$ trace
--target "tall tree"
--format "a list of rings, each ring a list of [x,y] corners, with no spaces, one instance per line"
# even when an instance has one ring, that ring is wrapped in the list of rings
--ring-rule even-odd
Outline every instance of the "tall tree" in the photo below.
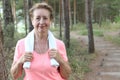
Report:
[[[93,18],[94,8],[94,0],[92,0],[91,3],[92,4],[91,7],[91,18],[93,22]]]
[[[94,43],[93,32],[92,24],[91,15],[91,0],[85,0],[85,8],[86,20],[86,24],[88,31],[88,37],[89,41],[88,39],[89,49],[88,47],[89,51],[88,49],[89,53],[93,53],[95,51],[94,47]]]
[[[76,0],[74,0],[74,24],[76,24]]]
[[[69,24],[70,26],[69,17],[69,11],[68,4],[68,0],[63,0],[64,6],[64,15],[65,25],[64,38],[65,44],[68,49],[70,45],[70,33]]]
[[[57,4],[56,6],[56,1],[54,0],[54,6],[53,4],[54,12],[54,16],[56,16],[56,10],[57,6],[56,8]],[[54,24],[56,27],[56,17],[54,17]]]
[[[31,20],[29,13],[29,11],[28,12],[28,16],[29,24],[29,31],[33,30],[33,28]],[[31,7],[32,7],[33,3],[33,1],[32,0],[28,0],[28,11]]]
[[[69,14],[70,25],[70,29],[72,26],[72,21],[71,10],[71,2],[72,1],[68,0],[68,2]]]
[[[11,4],[11,0],[2,0],[3,4],[3,17],[4,21],[3,19],[4,23],[3,28],[4,35],[3,33],[4,37],[4,47],[8,48],[6,49],[12,49],[10,48],[14,46],[13,42],[14,38],[14,32],[15,28],[14,25],[14,21],[12,11]]]
[[[27,18],[29,14],[28,13],[28,6],[27,2],[28,4],[27,0],[24,0],[24,14],[25,26],[25,32],[27,36],[27,31],[28,27],[27,29],[28,26],[27,21],[28,19]]]
[[[12,0],[12,10],[13,18],[16,29],[17,31],[17,25],[16,12],[16,0]]]
[[[59,20],[60,18],[59,22],[60,20],[60,30],[59,33],[60,31],[59,35],[62,40],[62,0],[59,0],[59,15],[60,13]]]
[[[1,23],[1,18],[0,21],[0,80],[8,80],[8,76],[7,69],[5,63],[5,58],[3,54],[3,35]]]
[[[12,11],[11,4],[11,0],[2,0],[3,2],[3,10],[4,24],[5,36],[12,38],[14,37],[14,23]]]

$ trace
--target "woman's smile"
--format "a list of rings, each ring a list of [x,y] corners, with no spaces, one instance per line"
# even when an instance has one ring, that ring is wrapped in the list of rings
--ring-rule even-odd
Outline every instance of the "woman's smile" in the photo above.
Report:
[[[42,26],[38,26],[38,32],[44,32],[48,29],[45,27],[48,27],[44,25]]]

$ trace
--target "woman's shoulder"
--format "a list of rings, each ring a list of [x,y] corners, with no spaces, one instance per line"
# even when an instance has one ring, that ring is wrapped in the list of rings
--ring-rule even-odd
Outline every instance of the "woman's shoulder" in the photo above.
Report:
[[[25,38],[21,38],[23,39],[19,39],[17,42],[17,45],[23,45],[25,40]]]
[[[64,46],[64,42],[62,40],[58,39],[56,39],[57,46],[58,45]]]
[[[20,54],[24,52],[25,48],[24,42],[24,38],[23,38],[19,40],[18,40],[16,44],[15,54],[16,52],[16,54]]]

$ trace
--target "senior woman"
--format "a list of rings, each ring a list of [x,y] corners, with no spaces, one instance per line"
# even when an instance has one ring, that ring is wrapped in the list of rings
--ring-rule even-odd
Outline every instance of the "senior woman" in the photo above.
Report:
[[[24,79],[25,80],[67,80],[71,72],[71,69],[69,65],[68,60],[64,43],[60,40],[54,37],[54,36],[50,30],[49,30],[51,22],[52,22],[53,18],[53,12],[51,6],[46,3],[37,3],[30,9],[30,13],[32,24],[34,28],[32,32],[29,33],[29,35],[28,40],[27,37],[22,39],[18,40],[15,51],[14,58],[11,68],[11,74],[14,80],[19,79],[19,77],[23,74],[23,70],[25,72]],[[29,68],[26,68],[22,66],[26,63],[26,62],[30,62]],[[57,65],[53,65],[51,63],[51,59],[54,59],[53,64],[54,64],[54,61],[56,61]],[[32,47],[31,52],[29,48],[28,52],[26,49],[27,47],[30,48]],[[56,47],[51,47],[51,46],[55,46]],[[26,39],[27,41],[25,42]],[[51,37],[52,35],[52,39]],[[28,44],[25,44],[26,43]]]

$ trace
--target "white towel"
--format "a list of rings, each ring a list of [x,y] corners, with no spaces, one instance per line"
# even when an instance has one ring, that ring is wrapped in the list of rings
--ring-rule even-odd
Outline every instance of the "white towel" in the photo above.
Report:
[[[31,52],[32,53],[34,49],[34,30],[33,30],[26,36],[25,41],[25,51],[27,52]],[[48,31],[48,37],[49,45],[49,49],[53,49],[51,48],[57,49],[56,44],[55,38],[53,34],[51,33],[53,32]],[[59,63],[53,58],[51,58],[50,61],[52,66],[59,66]],[[23,66],[23,68],[30,68],[31,62],[25,62]]]

